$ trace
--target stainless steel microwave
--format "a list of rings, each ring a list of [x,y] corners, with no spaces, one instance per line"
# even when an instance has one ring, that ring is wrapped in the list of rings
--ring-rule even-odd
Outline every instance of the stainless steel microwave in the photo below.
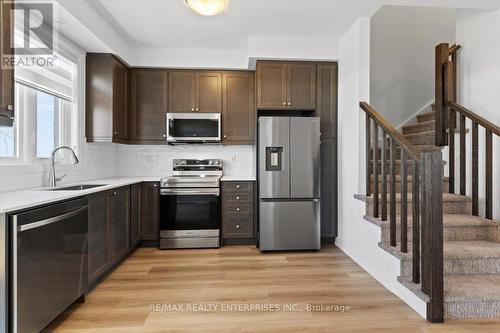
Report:
[[[221,142],[221,115],[218,113],[167,113],[167,125],[167,142],[172,143],[217,143]]]

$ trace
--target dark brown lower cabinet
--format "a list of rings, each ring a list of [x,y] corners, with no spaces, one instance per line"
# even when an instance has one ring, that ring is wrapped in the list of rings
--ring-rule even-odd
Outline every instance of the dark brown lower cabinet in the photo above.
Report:
[[[254,243],[255,213],[255,183],[250,181],[242,182],[231,181],[227,182],[222,182],[222,233],[224,241],[227,243],[233,240],[243,240]]]
[[[141,240],[141,184],[135,184],[131,185],[130,196],[130,245],[132,249],[138,246]]]
[[[321,218],[321,234],[322,238],[331,239],[335,238],[337,234],[337,152],[337,143],[336,139],[322,139],[321,142]]]
[[[99,278],[109,271],[113,266],[119,262],[129,253],[130,247],[130,186],[120,188],[101,192],[88,196],[89,218],[89,244],[88,267],[89,285],[91,285]]]
[[[109,266],[110,260],[109,242],[110,242],[109,218],[108,203],[109,195],[108,191],[104,191],[88,196],[88,202],[89,234],[88,238],[89,250],[88,259],[89,263],[88,270],[88,279],[90,285],[98,278],[106,272]]]
[[[159,182],[146,182],[141,184],[141,209],[140,207],[141,215],[141,223],[140,227],[141,231],[141,239],[144,241],[157,241],[159,232]]]

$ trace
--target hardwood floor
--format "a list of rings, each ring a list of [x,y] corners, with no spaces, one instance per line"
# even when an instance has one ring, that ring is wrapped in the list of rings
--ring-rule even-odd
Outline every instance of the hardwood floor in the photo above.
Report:
[[[382,286],[342,252],[334,247],[315,252],[271,253],[262,254],[256,249],[249,246],[232,246],[218,249],[161,251],[149,248],[140,248],[102,283],[88,295],[85,304],[76,304],[46,331],[53,332],[84,333],[125,332],[245,332],[326,332],[399,332],[500,332],[500,318],[462,321],[448,321],[444,324],[429,324],[402,301]],[[228,311],[229,304],[273,305],[280,310],[287,304],[297,304],[289,311]],[[302,311],[307,304],[344,306],[344,311]],[[195,304],[209,304],[213,307],[218,306],[215,311],[186,311]],[[177,309],[183,303],[183,309]]]

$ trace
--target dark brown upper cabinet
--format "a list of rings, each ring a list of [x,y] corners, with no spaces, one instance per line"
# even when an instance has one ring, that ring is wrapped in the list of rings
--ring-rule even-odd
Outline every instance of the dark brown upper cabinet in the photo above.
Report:
[[[316,107],[316,64],[304,62],[288,62],[266,61],[259,61],[257,64],[257,108],[266,110],[314,110]]]
[[[337,136],[337,119],[338,97],[338,67],[336,63],[323,63],[317,65],[317,107],[315,115],[316,116],[320,117],[320,123],[321,139],[335,139]]]
[[[13,5],[12,2],[8,2],[4,0],[0,0],[0,15],[1,19],[0,28],[0,37],[1,35],[0,44],[0,59],[3,61],[0,61],[0,126],[12,126],[15,114],[14,111],[14,72],[13,68],[7,68],[3,63],[4,56],[12,55],[13,53],[11,46],[12,31],[11,26],[12,25],[10,11]]]
[[[252,144],[255,140],[255,129],[256,117],[254,103],[254,76],[253,72],[237,71],[233,72],[224,72],[222,76],[223,106],[222,118],[223,132],[223,144]]]
[[[161,143],[166,143],[166,120],[168,93],[168,72],[165,70],[151,69],[131,69],[131,96],[130,143],[156,144]]]
[[[222,113],[222,75],[220,72],[202,71],[170,71],[169,75],[168,112],[177,113],[195,112],[218,113]]]
[[[87,54],[86,65],[86,137],[88,142],[116,142],[123,143],[127,142],[129,135],[128,131],[129,115],[128,107],[129,93],[129,71],[126,65],[110,54]]]

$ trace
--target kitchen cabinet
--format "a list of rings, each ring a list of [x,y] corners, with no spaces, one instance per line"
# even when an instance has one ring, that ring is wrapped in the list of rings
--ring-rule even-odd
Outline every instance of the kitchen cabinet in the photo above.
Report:
[[[322,238],[331,239],[335,238],[337,234],[337,194],[338,190],[337,185],[337,143],[336,139],[322,139],[321,142],[321,194],[321,232]]]
[[[254,243],[255,227],[255,211],[256,207],[255,202],[255,183],[250,181],[224,181],[222,184],[222,234],[225,242],[236,239],[249,241],[250,243]]]
[[[86,63],[86,134],[87,142],[111,142],[126,143],[129,135],[128,131],[129,125],[129,86],[128,82],[129,78],[129,71],[126,65],[110,54],[87,54]]]
[[[130,191],[130,246],[132,249],[138,246],[141,240],[141,231],[140,227],[141,223],[141,184],[132,184]]]
[[[14,69],[6,67],[3,62],[4,56],[8,56],[13,54],[13,51],[11,47],[11,18],[10,11],[13,5],[12,3],[5,0],[0,0],[0,15],[1,19],[0,26],[0,47],[0,59],[3,59],[0,63],[0,126],[12,126],[15,114],[14,111]]]
[[[336,63],[324,63],[317,65],[317,107],[315,115],[316,116],[320,117],[321,138],[328,138],[332,139],[337,137],[337,118],[338,96],[338,69]]]
[[[89,280],[89,285],[91,285],[98,279],[105,274],[119,262],[129,253],[130,245],[129,235],[130,231],[130,187],[123,187],[117,189],[99,192],[88,196],[89,236],[88,274]]]
[[[127,254],[130,247],[130,191],[129,187],[126,187],[110,191],[109,196],[110,197],[109,204],[111,239],[111,260],[114,262],[118,262]]]
[[[104,191],[88,196],[88,206],[89,228],[88,242],[89,246],[88,265],[88,280],[90,284],[104,274],[109,267],[111,254],[109,249],[110,235],[108,213],[108,201],[109,195],[107,191]]]
[[[205,71],[169,71],[168,112],[175,113],[201,112],[210,113],[222,113],[222,74],[219,72]]]
[[[266,110],[314,110],[316,107],[316,64],[308,62],[287,62],[265,61],[259,61],[257,64],[257,108]]]
[[[222,112],[223,144],[253,144],[255,141],[255,132],[256,116],[254,104],[254,76],[253,72],[240,71],[236,72],[225,72],[222,76],[223,106]]]
[[[131,72],[131,117],[130,126],[131,130],[129,143],[144,144],[162,144],[166,143],[166,120],[168,92],[168,73],[166,70],[150,69],[133,69]]]
[[[141,232],[141,239],[145,241],[157,241],[159,234],[159,182],[146,182],[141,184],[141,226],[140,224]]]

